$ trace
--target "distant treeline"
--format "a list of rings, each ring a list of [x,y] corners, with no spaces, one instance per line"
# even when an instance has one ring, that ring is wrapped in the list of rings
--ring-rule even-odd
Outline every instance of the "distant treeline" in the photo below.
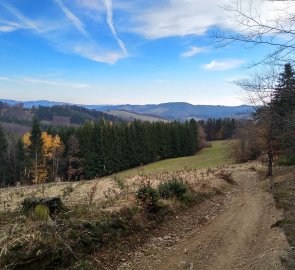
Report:
[[[35,117],[30,133],[25,134],[24,138],[8,136],[0,128],[0,185],[12,185],[18,182],[22,183],[38,183],[55,181],[59,179],[66,180],[72,180],[89,179],[110,174],[162,159],[192,155],[199,150],[199,135],[197,122],[193,120],[182,123],[176,122],[166,123],[160,122],[152,123],[136,121],[129,123],[122,122],[115,123],[102,120],[97,123],[91,121],[80,127],[49,128],[43,132],[38,121]]]
[[[232,139],[235,134],[237,127],[237,122],[234,118],[214,119],[209,118],[207,121],[203,121],[203,120],[199,122],[202,127],[203,127],[206,134],[206,137],[207,141],[221,140]]]

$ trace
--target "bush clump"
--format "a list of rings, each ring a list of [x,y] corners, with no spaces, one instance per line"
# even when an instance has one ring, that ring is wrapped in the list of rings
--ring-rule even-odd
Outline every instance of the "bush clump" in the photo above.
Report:
[[[146,212],[157,212],[159,209],[159,201],[158,203],[159,196],[157,190],[153,188],[150,184],[146,184],[141,187],[138,190],[136,194],[136,198],[140,201],[143,207],[144,208],[148,211]]]
[[[182,199],[184,195],[187,191],[187,187],[185,183],[183,181],[175,179],[171,180],[173,181],[169,181],[162,183],[158,186],[159,194],[161,198],[166,199],[175,198]]]

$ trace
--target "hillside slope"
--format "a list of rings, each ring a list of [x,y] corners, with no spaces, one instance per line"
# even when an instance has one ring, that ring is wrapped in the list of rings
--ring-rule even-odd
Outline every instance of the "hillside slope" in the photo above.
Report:
[[[167,122],[167,120],[157,117],[141,114],[136,113],[127,111],[119,110],[112,110],[108,111],[103,111],[107,114],[115,116],[123,120],[128,121],[133,121],[135,120],[153,122],[159,122],[157,121]]]
[[[30,108],[26,108],[18,104],[13,105],[12,103],[9,104],[0,102],[0,122],[5,129],[17,134],[22,135],[27,128],[31,126],[32,119],[35,115],[39,119],[42,125],[47,126],[57,126],[80,125],[84,124],[88,121],[92,121],[97,122],[103,119],[110,121],[117,122],[121,121],[121,119],[115,116],[104,113],[99,111],[87,109],[83,107],[68,105],[63,105],[48,107],[42,106]]]

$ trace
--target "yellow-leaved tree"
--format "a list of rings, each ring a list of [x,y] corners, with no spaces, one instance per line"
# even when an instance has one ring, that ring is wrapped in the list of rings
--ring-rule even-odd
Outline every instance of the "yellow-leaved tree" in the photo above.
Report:
[[[30,160],[30,165],[28,169],[26,167],[25,172],[26,176],[30,179],[31,179],[33,184],[38,184],[43,183],[47,180],[48,176],[48,173],[46,165],[46,160],[43,151],[44,148],[43,143],[43,139],[39,141],[41,141],[41,145],[40,150],[38,147],[34,146],[35,143],[33,138],[31,132],[28,132],[24,134],[23,139],[24,146]]]
[[[64,145],[61,140],[60,136],[57,135],[53,136],[47,133],[48,132],[43,132],[42,134],[43,146],[43,150],[44,156],[46,159],[47,168],[49,169],[50,165],[52,167],[51,172],[51,176],[55,182],[56,179],[57,181],[57,175],[59,167],[60,160],[64,151]]]

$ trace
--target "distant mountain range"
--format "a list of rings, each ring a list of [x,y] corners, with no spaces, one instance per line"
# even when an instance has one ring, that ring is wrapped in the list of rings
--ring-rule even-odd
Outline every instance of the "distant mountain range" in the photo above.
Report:
[[[228,117],[233,118],[247,118],[253,112],[253,108],[248,105],[235,106],[195,105],[183,102],[170,102],[170,103],[138,105],[129,105],[131,104],[123,105],[78,105],[86,108],[104,112],[109,114],[118,116],[120,111],[122,115],[127,112],[134,113],[136,119],[136,114],[146,115],[157,118],[168,120],[178,120],[183,121],[192,118],[198,119],[219,118],[224,118]],[[22,102],[11,100],[0,99],[0,102],[4,102],[13,105],[20,103],[22,103],[25,108],[29,108],[41,106],[51,107],[58,105],[69,105],[68,103],[56,102],[42,100]]]

